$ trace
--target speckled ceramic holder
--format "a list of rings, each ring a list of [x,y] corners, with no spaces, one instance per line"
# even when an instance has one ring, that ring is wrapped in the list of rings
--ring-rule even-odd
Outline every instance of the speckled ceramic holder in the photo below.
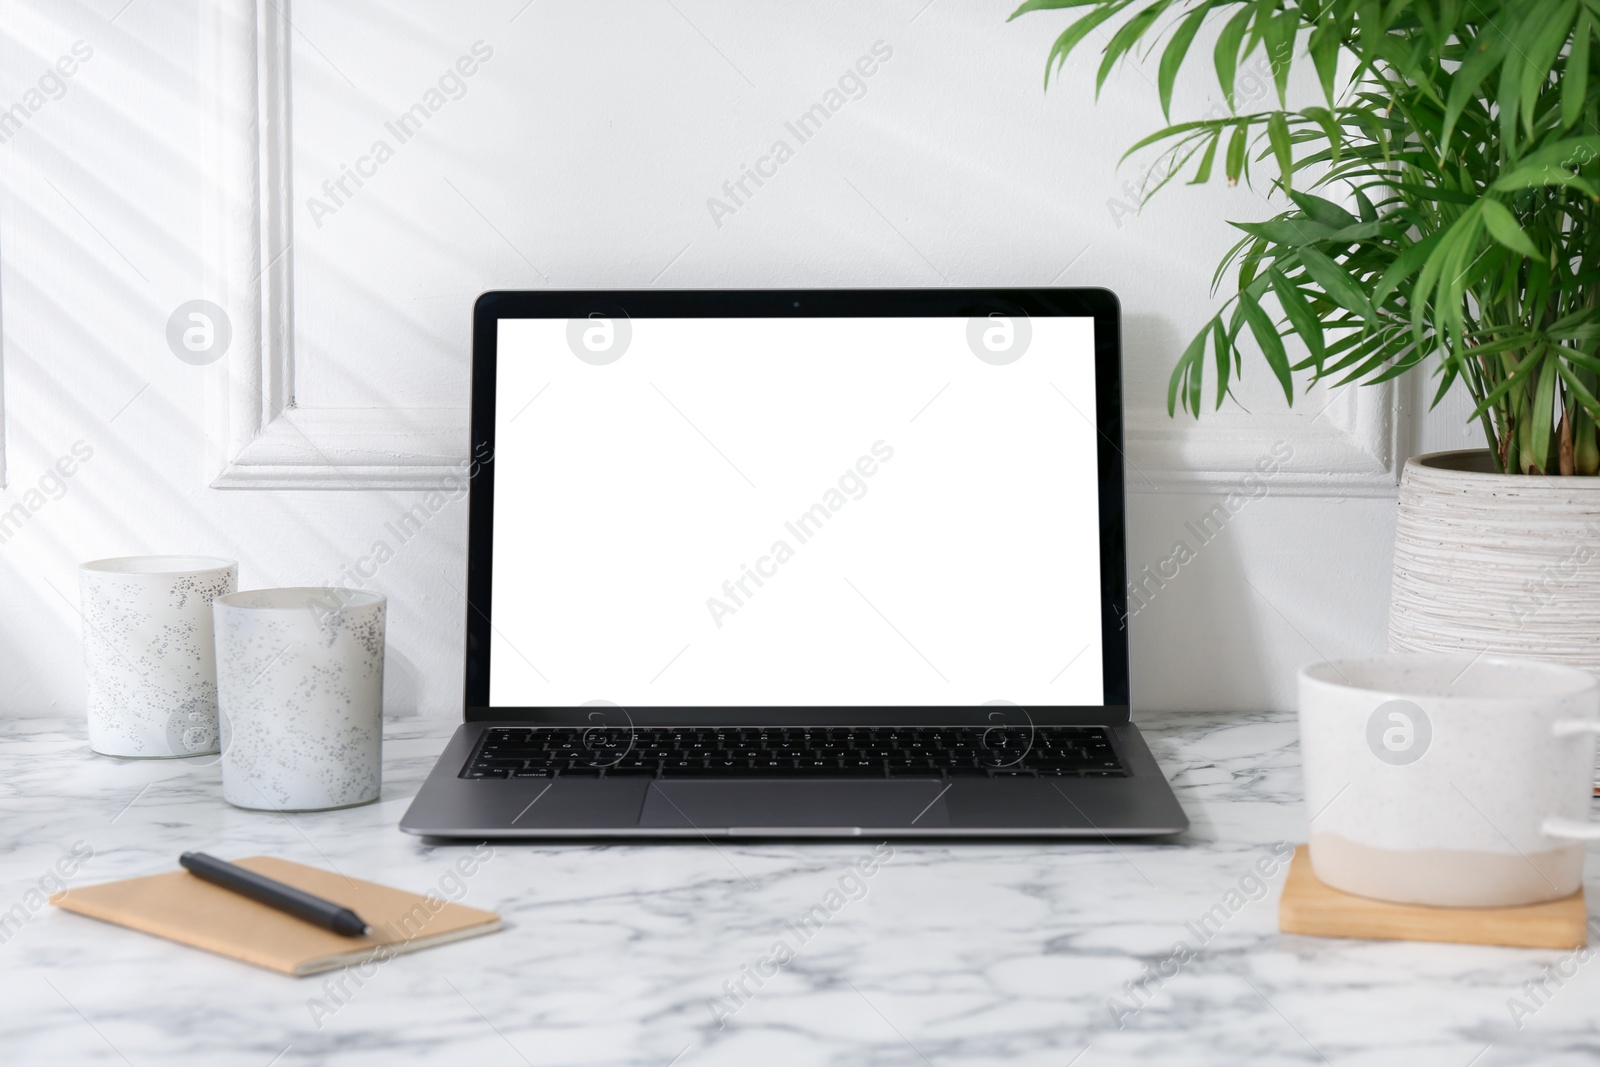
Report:
[[[217,689],[213,648],[212,605],[214,598],[237,588],[237,562],[220,558],[181,556],[145,556],[96,560],[80,565],[80,594],[86,669],[88,737],[93,751],[112,756],[135,758],[176,758],[216,753],[218,746]]]
[[[1524,906],[1569,897],[1580,888],[1585,856],[1583,841],[1600,839],[1600,823],[1588,822],[1596,734],[1600,734],[1600,681],[1587,671],[1561,665],[1489,656],[1394,653],[1313,664],[1299,674],[1299,711],[1303,775],[1310,823],[1309,856],[1317,880],[1343,892],[1405,904],[1473,908]]]
[[[224,800],[241,808],[282,811],[311,811],[353,806],[377,800],[381,785],[381,720],[386,598],[374,593],[314,587],[245,591],[216,599],[214,607]]]

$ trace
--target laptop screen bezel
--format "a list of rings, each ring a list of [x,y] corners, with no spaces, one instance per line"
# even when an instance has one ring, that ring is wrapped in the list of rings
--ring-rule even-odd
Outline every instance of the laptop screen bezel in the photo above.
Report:
[[[492,707],[489,698],[492,596],[495,430],[499,321],[523,318],[583,319],[594,313],[615,316],[619,310],[630,318],[969,317],[995,313],[1092,318],[1094,326],[1103,704],[1027,708],[1036,722],[1118,724],[1129,721],[1129,656],[1126,626],[1127,595],[1120,308],[1112,291],[1094,288],[493,291],[482,294],[474,305],[470,455],[475,459],[470,486],[466,606],[465,721],[523,721],[555,725],[584,722],[588,707]],[[957,706],[792,707],[766,704],[759,709],[714,707],[626,708],[635,722],[738,723],[759,710],[763,721],[792,720],[795,725],[944,724],[973,720],[974,709]]]

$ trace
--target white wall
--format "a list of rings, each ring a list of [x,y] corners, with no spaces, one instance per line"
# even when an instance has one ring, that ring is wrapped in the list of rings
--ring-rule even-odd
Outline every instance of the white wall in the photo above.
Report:
[[[1250,188],[1172,186],[1140,215],[1125,214],[1141,165],[1114,166],[1123,148],[1161,121],[1148,71],[1124,68],[1093,103],[1091,48],[1043,93],[1043,57],[1068,16],[1044,12],[1007,25],[1008,3],[818,3],[775,10],[717,0],[639,0],[578,5],[502,0],[403,6],[367,0],[213,0],[203,5],[117,0],[12,0],[0,4],[0,107],[41,102],[0,150],[0,273],[6,510],[22,502],[28,522],[0,545],[0,710],[13,716],[79,712],[82,702],[75,563],[100,556],[161,551],[234,555],[248,587],[326,581],[368,554],[390,520],[435,490],[464,451],[471,300],[486,288],[1100,284],[1122,295],[1130,393],[1130,569],[1153,565],[1278,441],[1293,457],[1133,619],[1135,702],[1142,709],[1290,706],[1293,668],[1319,656],[1377,649],[1384,643],[1395,469],[1423,430],[1395,417],[1392,391],[1313,397],[1289,413],[1258,364],[1239,394],[1252,413],[1172,423],[1161,412],[1170,362],[1208,312],[1210,271],[1232,237],[1224,218],[1260,218],[1276,210]],[[370,581],[391,597],[389,711],[449,722],[459,713],[466,508],[454,499]],[[734,214],[714,220],[706,201],[759,156],[879,40],[894,52],[841,111]],[[202,368],[175,359],[164,336],[173,309],[196,297],[226,305],[235,333],[227,358]],[[411,141],[385,129],[478,42],[493,53]],[[395,153],[336,206],[319,189],[384,139]],[[77,41],[93,49],[55,100],[26,95]],[[80,440],[94,453],[57,491],[27,495]],[[1198,78],[1174,117],[1196,116],[1214,104]]]

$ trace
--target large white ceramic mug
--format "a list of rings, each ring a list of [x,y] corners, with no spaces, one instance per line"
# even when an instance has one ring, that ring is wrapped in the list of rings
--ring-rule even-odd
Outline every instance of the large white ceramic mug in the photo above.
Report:
[[[1600,825],[1588,822],[1600,718],[1600,680],[1584,670],[1537,662],[1482,656],[1395,653],[1316,664],[1301,671],[1299,687],[1301,742],[1313,869],[1318,879],[1337,889],[1377,899],[1438,906],[1512,906],[1568,897],[1580,888],[1586,840],[1600,839]]]
[[[224,800],[242,808],[284,811],[322,810],[368,803],[379,798],[381,782],[382,697],[386,599],[380,594],[328,588],[289,588],[245,591],[217,599],[214,606]]]
[[[236,590],[237,563],[228,559],[186,556],[142,556],[95,560],[80,565],[80,595],[86,674],[87,722],[90,747],[97,753],[130,758],[178,758],[217,752],[218,742],[216,676],[213,650],[212,599]]]

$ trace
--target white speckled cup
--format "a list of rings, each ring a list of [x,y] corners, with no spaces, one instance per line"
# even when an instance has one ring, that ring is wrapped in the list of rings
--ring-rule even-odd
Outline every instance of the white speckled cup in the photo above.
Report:
[[[1396,653],[1316,664],[1301,671],[1299,716],[1312,867],[1318,879],[1336,889],[1383,900],[1438,906],[1487,907],[1522,905],[1569,897],[1581,886],[1585,840],[1600,839],[1600,824],[1588,823],[1595,745],[1600,728],[1600,680],[1585,670],[1527,660],[1482,656]]]
[[[376,593],[304,587],[247,591],[216,599],[214,609],[224,800],[241,808],[282,811],[308,811],[347,807],[376,801],[381,789],[382,692],[386,598]]]
[[[212,600],[237,588],[237,563],[228,559],[186,556],[145,556],[104,559],[83,563],[79,569],[86,675],[88,736],[91,748],[98,753],[127,758],[178,758],[215,753],[218,745],[217,700],[212,621]]]

